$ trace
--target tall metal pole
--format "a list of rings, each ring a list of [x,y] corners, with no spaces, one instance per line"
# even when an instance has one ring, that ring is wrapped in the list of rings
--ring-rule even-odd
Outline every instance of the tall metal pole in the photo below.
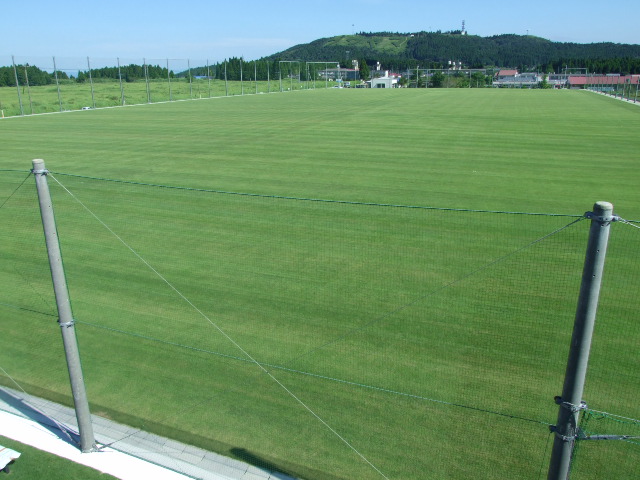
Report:
[[[21,115],[24,115],[24,113],[22,101],[20,92],[20,88],[18,76],[14,56],[12,56],[12,60],[17,90],[18,96]]]
[[[169,91],[169,101],[172,101],[172,92],[170,74],[169,64],[169,60],[167,57],[166,61],[167,69],[167,75]]]
[[[45,238],[59,318],[58,322],[61,328],[62,336],[78,425],[82,452],[91,452],[95,446],[95,441],[87,396],[85,388],[69,295],[66,282],[52,204],[46,176],[48,172],[45,168],[44,160],[34,159],[32,163],[38,196]]]
[[[227,71],[227,61],[225,58],[224,69],[225,87],[225,95],[228,96],[229,94],[228,86]]]
[[[562,396],[555,399],[559,407],[557,424],[551,428],[555,436],[548,474],[548,480],[568,480],[573,450],[578,433],[578,422],[579,412],[586,407],[582,400],[590,350],[598,303],[611,221],[618,220],[613,215],[613,204],[606,202],[598,202],[594,205],[593,212],[586,212],[585,217],[592,219],[584,266],[569,355],[566,370]]]
[[[187,59],[188,69],[189,81],[190,97],[192,100],[193,96],[193,89],[192,76],[190,66],[190,59]]]
[[[325,63],[325,87],[327,90],[328,86],[328,63]]]
[[[124,90],[122,82],[122,77],[120,64],[119,57],[117,57],[117,64],[119,81],[121,97],[121,105],[124,106],[125,104]]]
[[[60,85],[59,82],[57,69],[56,65],[55,56],[51,58],[53,58],[54,76],[56,81],[58,98],[59,102],[59,111],[61,112],[63,111],[61,97]]]
[[[30,86],[28,76],[28,72],[26,64],[24,67],[25,79],[28,95],[29,103],[32,116],[34,112],[33,110],[33,106],[30,91]]]
[[[146,62],[146,58],[143,58],[143,68],[145,76],[145,80],[147,97],[147,103],[151,103],[151,96],[149,80],[148,71],[148,66]]]
[[[207,70],[208,88],[208,98],[211,98],[211,83],[210,68],[208,59],[206,60],[207,64]]]
[[[87,55],[87,62],[89,74],[90,86],[91,88],[92,106],[95,110],[96,107],[94,91],[94,87],[93,86],[91,68],[90,63],[90,59]]]

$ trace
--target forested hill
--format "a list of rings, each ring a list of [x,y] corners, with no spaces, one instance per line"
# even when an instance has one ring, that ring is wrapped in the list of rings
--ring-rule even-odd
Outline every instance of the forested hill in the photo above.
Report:
[[[396,66],[400,68],[419,66],[425,68],[443,68],[451,61],[461,62],[464,66],[473,68],[492,67],[505,67],[551,71],[558,71],[567,67],[587,68],[589,72],[608,73],[640,73],[640,45],[605,43],[582,44],[553,42],[536,36],[508,34],[485,37],[470,35],[463,35],[458,32],[443,33],[425,32],[409,34],[383,32],[379,33],[361,33],[320,39],[307,44],[301,44],[267,58],[274,60],[334,61],[344,64],[350,59],[366,60],[370,66],[378,62],[387,67]]]

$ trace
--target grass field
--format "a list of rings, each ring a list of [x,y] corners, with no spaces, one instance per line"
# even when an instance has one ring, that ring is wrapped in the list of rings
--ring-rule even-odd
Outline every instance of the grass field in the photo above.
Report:
[[[26,178],[32,158],[44,158],[53,174],[50,180],[92,411],[149,430],[308,479],[537,478],[548,460],[549,429],[558,411],[552,397],[560,393],[586,242],[587,221],[573,222],[597,200],[610,200],[623,218],[640,219],[638,107],[586,92],[499,90],[320,90],[288,94],[258,95],[0,120],[0,219],[3,223],[0,364],[10,377],[30,393],[70,402],[32,178]],[[638,417],[636,293],[638,289],[637,228],[615,223],[586,398],[592,408],[632,418]],[[636,444],[621,443],[584,447],[579,478],[633,478],[640,452]],[[555,216],[482,213],[475,210],[549,213]],[[87,208],[119,236],[127,247],[87,212]],[[182,292],[199,311],[184,302],[165,282]],[[474,210],[457,211],[402,207],[398,205]],[[132,250],[145,259],[163,278],[141,263]],[[108,182],[99,177],[146,184]],[[70,198],[56,180],[76,196]]]
[[[47,453],[4,437],[0,436],[0,444],[8,448],[14,449],[22,454],[19,460],[10,466],[10,476],[11,480],[30,480],[38,478],[53,480],[112,480],[116,478],[85,466],[75,464],[52,454]]]
[[[20,96],[15,87],[0,87],[0,109],[5,117],[79,110],[86,107],[97,108],[211,98],[216,97],[244,95],[306,89],[325,88],[329,86],[324,82],[301,82],[297,79],[286,79],[274,78],[267,81],[255,81],[248,77],[243,82],[212,79],[193,78],[190,83],[188,79],[180,78],[158,80],[127,82],[122,83],[111,80],[95,80],[92,86],[89,82],[80,83],[70,80],[61,81],[58,85],[53,85],[30,87],[20,86]]]

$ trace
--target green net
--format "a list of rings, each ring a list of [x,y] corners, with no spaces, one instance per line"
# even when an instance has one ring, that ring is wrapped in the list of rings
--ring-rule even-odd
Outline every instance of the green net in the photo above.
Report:
[[[637,477],[637,467],[640,456],[640,420],[588,409],[581,414],[579,437],[574,448],[572,463],[572,478],[584,479],[615,478],[633,479]]]
[[[572,466],[572,478],[581,479],[614,478],[637,479],[637,466],[640,461],[640,417],[640,407],[637,400],[640,377],[637,370],[638,348],[640,341],[640,326],[637,321],[638,315],[636,301],[640,285],[639,271],[640,263],[636,253],[640,247],[640,229],[637,222],[620,221],[612,224],[602,287],[584,394],[584,400],[589,408],[583,412],[580,425],[582,432],[576,444]]]
[[[389,478],[536,478],[548,463],[549,427],[558,413],[553,397],[561,391],[589,223],[567,216],[508,214],[283,198],[135,184],[55,174],[49,179],[92,413],[306,479]],[[5,333],[0,340],[0,382],[17,383],[32,393],[69,403],[69,393],[34,188],[21,175],[2,175],[0,219],[9,227],[2,230],[3,269],[0,305]],[[611,289],[626,284],[638,269],[630,268],[607,279]],[[598,389],[616,389],[619,380],[597,373]],[[601,372],[618,368],[613,358],[602,358]],[[633,257],[633,249],[620,248],[616,255]],[[622,341],[618,337],[604,335],[603,343]],[[625,351],[625,362],[632,367],[632,351]],[[628,317],[617,326],[630,328]]]

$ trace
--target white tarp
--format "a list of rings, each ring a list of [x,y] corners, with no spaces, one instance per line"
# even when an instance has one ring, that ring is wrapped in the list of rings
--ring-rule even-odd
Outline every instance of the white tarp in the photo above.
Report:
[[[0,444],[0,470],[4,469],[9,463],[16,459],[20,457],[20,453],[11,449],[4,447]]]
[[[76,447],[53,433],[47,428],[33,421],[0,410],[0,435],[10,438],[16,441],[76,462],[123,480],[138,480],[144,478],[151,478],[155,480],[189,480],[189,477],[108,448],[102,448],[99,452],[83,453]],[[4,474],[0,473],[1,480]]]

